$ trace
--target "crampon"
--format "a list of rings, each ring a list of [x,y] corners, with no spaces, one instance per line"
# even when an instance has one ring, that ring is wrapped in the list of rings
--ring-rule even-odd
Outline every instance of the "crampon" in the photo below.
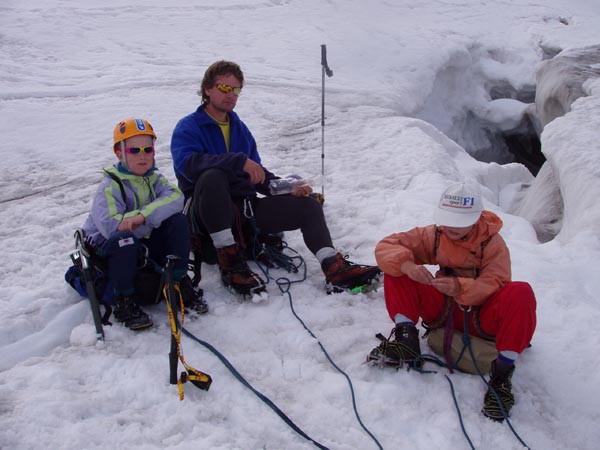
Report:
[[[370,365],[376,366],[381,368],[388,367],[399,369],[406,366],[407,370],[414,369],[421,369],[423,365],[424,361],[423,357],[419,354],[414,353],[404,342],[399,342],[395,340],[391,340],[391,336],[387,340],[380,332],[376,336],[381,342],[379,346],[373,349],[367,356],[366,363]]]
[[[353,294],[366,293],[370,292],[375,291],[380,287],[381,283],[380,278],[380,274],[376,274],[371,278],[365,281],[361,284],[351,287],[345,287],[337,285],[330,283],[325,283],[325,289],[327,294],[330,294],[346,292]]]
[[[347,257],[338,252],[336,255],[324,259],[321,266],[326,278],[325,290],[328,294],[344,292],[349,292],[354,294],[367,292],[376,289],[379,285],[381,270],[376,266],[370,266],[357,264],[348,260]]]
[[[260,277],[256,276],[256,285],[250,286],[235,286],[231,284],[225,284],[225,286],[229,292],[240,297],[244,300],[249,300],[254,303],[261,303],[267,301],[269,298],[265,283],[263,281]]]

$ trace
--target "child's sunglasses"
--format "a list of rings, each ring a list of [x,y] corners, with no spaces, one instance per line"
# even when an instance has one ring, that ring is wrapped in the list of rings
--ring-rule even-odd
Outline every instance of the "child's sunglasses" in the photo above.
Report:
[[[125,152],[131,154],[138,154],[141,152],[145,152],[143,153],[149,154],[153,153],[155,150],[154,146],[148,146],[146,147],[129,147],[125,148]]]
[[[234,95],[239,96],[241,92],[242,88],[240,87],[233,87],[229,85],[223,84],[217,84],[216,86],[218,90],[224,93],[234,92]]]

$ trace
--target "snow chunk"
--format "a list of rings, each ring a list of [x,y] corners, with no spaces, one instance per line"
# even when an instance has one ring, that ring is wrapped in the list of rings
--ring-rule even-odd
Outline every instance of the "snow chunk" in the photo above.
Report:
[[[91,324],[82,324],[75,327],[71,332],[69,342],[74,346],[92,346],[97,342],[95,327]]]
[[[511,99],[496,99],[487,103],[482,114],[482,118],[498,127],[501,131],[509,131],[518,127],[523,119],[523,117],[527,110],[529,105],[520,101]]]

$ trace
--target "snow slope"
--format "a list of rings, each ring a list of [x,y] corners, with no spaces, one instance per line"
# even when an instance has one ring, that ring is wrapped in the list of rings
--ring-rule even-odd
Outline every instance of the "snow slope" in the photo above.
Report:
[[[505,81],[517,88],[533,83],[544,50],[596,44],[600,13],[595,2],[473,1],[385,1],[249,0],[146,2],[142,6],[123,1],[9,0],[0,7],[0,172],[0,317],[0,449],[95,449],[100,448],[313,449],[234,379],[216,357],[188,339],[182,341],[187,362],[215,378],[209,393],[188,386],[182,403],[168,380],[169,329],[164,304],[150,308],[156,327],[136,334],[118,325],[106,328],[106,345],[95,345],[89,306],[63,282],[74,229],[83,223],[103,167],[112,162],[111,129],[123,117],[144,116],[159,134],[157,166],[173,180],[168,141],[176,121],[199,104],[195,93],[206,66],[218,58],[239,61],[248,80],[236,109],[255,135],[266,167],[279,174],[297,172],[309,177],[320,174],[320,44],[326,43],[334,77],[327,79],[326,165],[326,214],[335,244],[357,262],[374,263],[374,245],[387,234],[430,222],[439,193],[452,181],[470,177],[483,185],[488,207],[504,219],[503,235],[512,251],[513,279],[530,281],[538,298],[538,325],[532,348],[521,356],[513,381],[517,399],[511,422],[531,448],[594,449],[599,438],[600,364],[597,354],[600,280],[596,267],[600,252],[596,218],[599,208],[585,190],[598,191],[597,177],[578,178],[582,165],[594,172],[596,165],[580,148],[597,148],[598,87],[589,86],[590,97],[579,99],[569,114],[551,123],[541,137],[550,157],[566,169],[560,181],[565,194],[565,226],[558,239],[540,245],[529,222],[506,212],[530,175],[522,166],[478,163],[447,136],[466,109],[489,111],[486,83]],[[347,385],[292,314],[286,300],[271,283],[268,304],[241,303],[221,288],[216,267],[204,267],[202,284],[211,313],[188,323],[186,328],[219,348],[251,383],[271,398],[308,434],[331,449],[377,448],[355,421]],[[361,363],[377,342],[373,334],[391,329],[381,291],[364,295],[325,295],[321,271],[296,232],[285,237],[307,259],[309,279],[291,289],[295,308],[354,383],[361,418],[385,448],[467,448],[443,373],[427,375],[374,369]],[[476,448],[522,448],[507,426],[490,422],[479,413],[485,388],[476,376],[452,375],[466,427]]]

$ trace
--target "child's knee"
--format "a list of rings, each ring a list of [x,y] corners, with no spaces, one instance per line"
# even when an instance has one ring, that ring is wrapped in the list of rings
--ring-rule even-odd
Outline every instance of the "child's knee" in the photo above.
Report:
[[[170,225],[175,232],[186,232],[189,226],[187,217],[182,213],[175,213],[163,221],[161,226],[166,224]]]
[[[140,248],[140,241],[131,232],[127,231],[125,232],[118,232],[110,238],[107,241],[102,247],[101,252],[101,256],[127,255],[130,254],[134,257],[137,257],[139,246]]]

